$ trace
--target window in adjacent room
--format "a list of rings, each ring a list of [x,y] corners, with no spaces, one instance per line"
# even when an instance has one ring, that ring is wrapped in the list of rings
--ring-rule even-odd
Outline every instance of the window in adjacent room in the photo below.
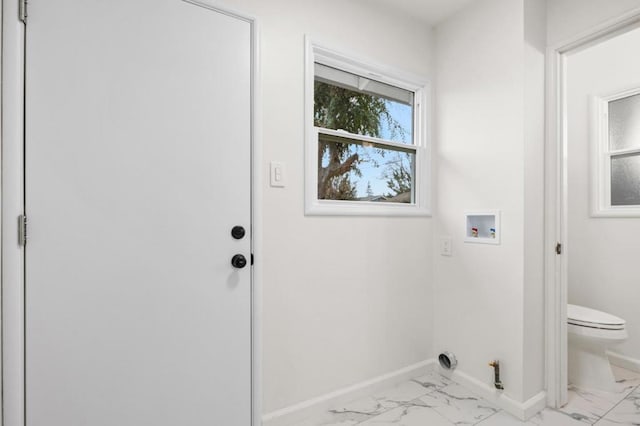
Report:
[[[595,138],[594,195],[594,216],[640,216],[640,88],[608,96],[609,97],[595,98],[594,106]]]
[[[362,214],[407,215],[428,214],[428,159],[426,131],[426,84],[403,78],[398,75],[310,44],[307,53],[307,115],[306,210],[308,214]]]

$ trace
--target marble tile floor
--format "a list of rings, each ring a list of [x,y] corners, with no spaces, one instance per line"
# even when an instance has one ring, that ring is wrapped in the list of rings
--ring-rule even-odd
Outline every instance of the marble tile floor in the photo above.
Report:
[[[295,426],[440,426],[463,425],[498,426],[524,425],[533,426],[582,426],[586,424],[602,426],[623,425],[640,425],[640,374],[613,366],[618,385],[616,392],[606,392],[583,389],[573,386],[569,387],[569,403],[559,410],[547,408],[527,422],[521,421],[474,394],[459,384],[433,371],[424,376],[401,384],[378,394],[353,402],[332,410],[317,418],[308,420]]]

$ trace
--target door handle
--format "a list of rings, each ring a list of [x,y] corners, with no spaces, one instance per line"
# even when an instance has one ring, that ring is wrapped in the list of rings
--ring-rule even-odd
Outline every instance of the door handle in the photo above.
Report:
[[[245,267],[247,263],[246,257],[241,254],[237,254],[232,257],[231,261],[231,265],[235,268],[240,269]]]

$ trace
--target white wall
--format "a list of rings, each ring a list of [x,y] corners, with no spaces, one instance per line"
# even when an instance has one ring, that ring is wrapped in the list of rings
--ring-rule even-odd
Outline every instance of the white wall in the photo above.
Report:
[[[543,182],[541,178],[543,137],[541,84],[544,73],[541,51],[544,45],[544,3],[508,0],[479,0],[436,28],[437,101],[436,160],[437,174],[436,237],[447,235],[453,236],[453,257],[435,256],[435,351],[450,350],[458,356],[460,371],[491,386],[494,374],[487,362],[500,359],[506,394],[517,401],[524,401],[543,388],[543,366],[541,248],[541,240],[528,241],[524,237],[542,233],[540,201]],[[464,210],[497,209],[502,211],[502,244],[497,246],[464,243]]]
[[[615,18],[636,8],[640,8],[640,0],[549,0],[547,9],[548,27],[547,37],[549,45],[555,45],[591,29],[591,28],[608,20]]]
[[[524,284],[523,307],[523,399],[528,399],[545,387],[544,380],[545,356],[543,343],[545,338],[544,297],[544,151],[545,129],[545,72],[546,32],[547,26],[546,14],[547,0],[524,0],[524,152]]]
[[[619,316],[627,321],[629,340],[613,350],[640,361],[640,320],[637,303],[640,298],[640,286],[638,282],[638,255],[640,251],[640,218],[591,218],[589,209],[590,191],[590,167],[589,96],[609,94],[632,87],[640,87],[640,61],[636,58],[640,41],[640,28],[630,32],[570,56],[567,63],[568,141],[568,208],[569,302],[594,308]]]
[[[432,56],[431,29],[424,24],[357,1],[270,0],[228,0],[229,5],[257,16],[260,20],[261,39],[264,191],[264,244],[263,311],[263,360],[264,412],[270,412],[409,365],[432,357],[433,296],[432,291],[432,220],[428,218],[306,217],[303,212],[304,142],[303,115],[304,35],[308,34],[328,46],[431,78]],[[286,162],[288,185],[284,189],[268,187],[267,170],[270,159]]]

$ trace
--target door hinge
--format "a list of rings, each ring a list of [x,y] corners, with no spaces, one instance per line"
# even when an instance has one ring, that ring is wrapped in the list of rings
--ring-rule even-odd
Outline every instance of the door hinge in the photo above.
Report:
[[[27,15],[28,17],[27,10],[27,6],[28,0],[18,0],[19,4],[19,18],[25,25],[27,22]]]
[[[563,254],[562,253],[562,244],[558,242],[556,245],[556,246],[555,250],[557,255]]]
[[[20,215],[18,219],[18,235],[19,245],[24,247],[25,245],[26,247],[28,233],[27,235],[27,216],[25,215]]]

